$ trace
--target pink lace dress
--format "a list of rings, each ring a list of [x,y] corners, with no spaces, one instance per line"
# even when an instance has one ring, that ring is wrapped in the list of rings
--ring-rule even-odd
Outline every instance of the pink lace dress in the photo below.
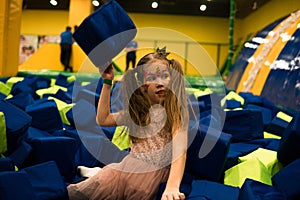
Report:
[[[117,200],[121,199],[132,200],[155,200],[157,192],[161,183],[166,182],[168,178],[172,154],[172,147],[171,142],[172,138],[171,133],[167,132],[160,128],[164,123],[164,110],[157,108],[150,114],[151,122],[146,128],[137,128],[135,133],[140,133],[143,137],[137,142],[133,143],[130,154],[123,159],[120,163],[113,163],[106,166],[94,176],[76,184],[72,184],[67,187],[70,200],[83,200],[87,199],[92,200],[101,200],[105,199],[110,200]],[[125,119],[123,115],[121,119]]]

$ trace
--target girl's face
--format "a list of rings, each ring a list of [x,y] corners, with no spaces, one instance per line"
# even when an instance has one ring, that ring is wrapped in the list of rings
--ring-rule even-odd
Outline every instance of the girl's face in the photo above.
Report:
[[[147,64],[144,68],[144,83],[147,89],[147,92],[150,99],[152,105],[155,104],[162,104],[164,101],[166,97],[168,90],[170,82],[170,74],[168,65],[164,61],[158,60],[150,64]]]

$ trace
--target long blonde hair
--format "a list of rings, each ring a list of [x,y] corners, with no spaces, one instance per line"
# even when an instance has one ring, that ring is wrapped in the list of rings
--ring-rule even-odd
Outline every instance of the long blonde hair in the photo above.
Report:
[[[166,131],[171,132],[173,136],[179,128],[183,125],[187,126],[188,118],[188,109],[187,104],[188,98],[185,89],[185,82],[182,67],[180,63],[176,60],[172,59],[172,60],[167,59],[168,53],[163,52],[159,52],[159,48],[155,53],[151,53],[146,55],[139,60],[137,67],[133,69],[126,72],[123,78],[122,90],[123,94],[123,102],[124,108],[128,108],[129,113],[133,122],[137,125],[142,126],[148,125],[149,121],[149,110],[151,106],[150,102],[151,103],[147,93],[145,93],[145,85],[143,85],[143,75],[144,71],[143,67],[145,64],[149,64],[158,60],[165,62],[169,69],[171,80],[168,92],[165,100],[163,105],[166,111],[167,119],[164,128]],[[131,136],[131,139],[136,140],[137,138]],[[129,128],[130,131],[130,125]]]

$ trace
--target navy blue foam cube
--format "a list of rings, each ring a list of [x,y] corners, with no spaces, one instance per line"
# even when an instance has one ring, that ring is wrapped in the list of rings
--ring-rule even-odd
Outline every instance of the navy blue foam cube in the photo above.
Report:
[[[273,186],[277,188],[284,193],[287,197],[289,199],[293,200],[300,199],[300,183],[299,185],[300,177],[300,158],[299,158],[286,166],[278,172],[272,177],[272,182]]]
[[[7,148],[7,152],[5,152],[6,156],[10,154],[18,148],[21,144],[27,134],[27,131],[32,122],[32,117],[25,112],[21,109],[5,100],[0,100],[0,111],[4,113],[6,125]]]
[[[0,91],[0,100],[3,100],[7,97],[4,93],[3,95]]]
[[[73,84],[73,82],[69,82],[68,79],[69,76],[62,74],[58,74],[56,77],[55,85],[56,85],[68,88],[69,86]]]
[[[38,196],[36,195],[32,185],[30,181],[29,182],[29,177],[27,173],[23,171],[13,172],[15,171],[9,171],[5,172],[0,172],[0,195],[1,193],[0,199],[3,200],[16,200],[20,199],[25,200],[39,200]]]
[[[214,182],[205,180],[194,180],[192,183],[192,189],[188,197],[186,197],[187,200],[192,199],[197,199],[225,200],[238,200],[239,192],[240,189],[237,187],[235,187]]]
[[[58,109],[56,104],[54,100],[42,100],[26,107],[25,111],[32,117],[32,121],[31,126],[35,127],[36,128],[50,132],[54,132],[54,131],[62,129],[63,125],[61,117]]]
[[[238,164],[238,158],[244,156],[253,151],[257,149],[262,146],[256,144],[238,143],[231,143],[229,149],[229,151],[227,157],[226,163],[224,168],[224,172],[225,171],[233,166]]]
[[[239,200],[251,200],[255,199],[270,200],[282,200],[286,199],[286,198],[285,194],[280,191],[276,188],[272,186],[268,185],[258,181],[247,178],[243,184],[240,191],[239,196]]]
[[[110,0],[103,5],[98,9],[86,18],[82,22],[74,33],[73,36],[78,44],[90,59],[96,66],[100,66],[109,61],[125,48],[128,43],[135,37],[137,31],[135,25],[122,7],[114,0]]]
[[[230,109],[241,108],[242,106],[241,102],[236,100],[230,99],[232,100],[226,100],[225,104],[225,108]]]
[[[13,161],[9,158],[0,158],[0,172],[3,171],[14,171],[15,169]]]
[[[66,187],[63,179],[55,162],[53,161],[48,161],[50,162],[46,162],[31,166],[23,169],[27,174],[30,182],[33,188],[34,193],[38,198],[40,200],[54,199],[59,200],[68,200],[68,195]]]
[[[185,171],[189,173],[199,179],[204,179],[214,181],[220,181],[221,176],[222,176],[227,157],[228,152],[231,140],[231,135],[212,128],[207,126],[201,125],[198,131],[193,135],[191,135],[195,133],[191,130],[189,132],[189,142],[190,146],[188,147],[187,154],[186,166]]]
[[[299,146],[300,140],[300,110],[298,113],[297,112],[288,126],[285,130],[281,138],[277,155],[278,160],[284,165],[287,165],[297,159],[300,158],[300,144]]]
[[[262,114],[260,111],[254,110],[235,110],[233,111],[228,111],[227,110],[224,124],[223,131],[232,135],[232,142],[245,142],[250,141],[256,139],[263,139],[264,135],[263,137],[264,126]]]
[[[282,135],[287,127],[288,127],[289,123],[289,122],[286,121],[276,116],[274,117],[273,118],[269,124],[266,128],[266,132],[268,132],[279,136],[283,136]]]
[[[23,141],[22,141],[21,145],[12,153],[9,156],[9,157],[18,168],[22,168],[23,164],[30,155],[30,154],[32,151],[32,147],[27,142]]]
[[[256,110],[260,112],[261,112],[262,116],[263,124],[264,124],[264,128],[268,127],[271,122],[272,118],[272,111],[268,108],[263,107],[261,106],[250,104],[248,104],[245,109],[252,110]]]
[[[55,136],[49,135],[51,136],[39,137],[40,136],[28,138],[28,142],[33,148],[30,160],[30,164],[33,165],[45,162],[51,161],[55,161],[58,167],[61,174],[65,179],[65,180],[69,180],[73,178],[76,172],[75,159],[75,154],[77,150],[77,146],[76,140],[70,137],[59,136]]]
[[[16,95],[11,98],[7,99],[8,102],[11,103],[16,106],[25,111],[25,110],[27,106],[32,104],[34,103],[34,99],[31,94],[25,93],[21,93]]]
[[[96,163],[101,163],[101,165],[107,165],[107,164],[120,162],[124,157],[128,155],[128,152],[124,150],[123,151],[121,150],[115,145],[103,134],[103,135],[81,130],[77,130],[78,134],[78,136],[76,136],[80,138],[81,143],[76,154],[76,163],[79,165],[83,165],[90,166],[95,164]]]

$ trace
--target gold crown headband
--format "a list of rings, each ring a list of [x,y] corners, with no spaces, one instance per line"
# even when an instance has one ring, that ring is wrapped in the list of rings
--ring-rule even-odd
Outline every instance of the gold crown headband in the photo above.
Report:
[[[156,52],[160,58],[163,58],[169,60],[166,58],[170,53],[171,52],[166,52],[166,46],[161,49],[157,48],[156,51]]]

